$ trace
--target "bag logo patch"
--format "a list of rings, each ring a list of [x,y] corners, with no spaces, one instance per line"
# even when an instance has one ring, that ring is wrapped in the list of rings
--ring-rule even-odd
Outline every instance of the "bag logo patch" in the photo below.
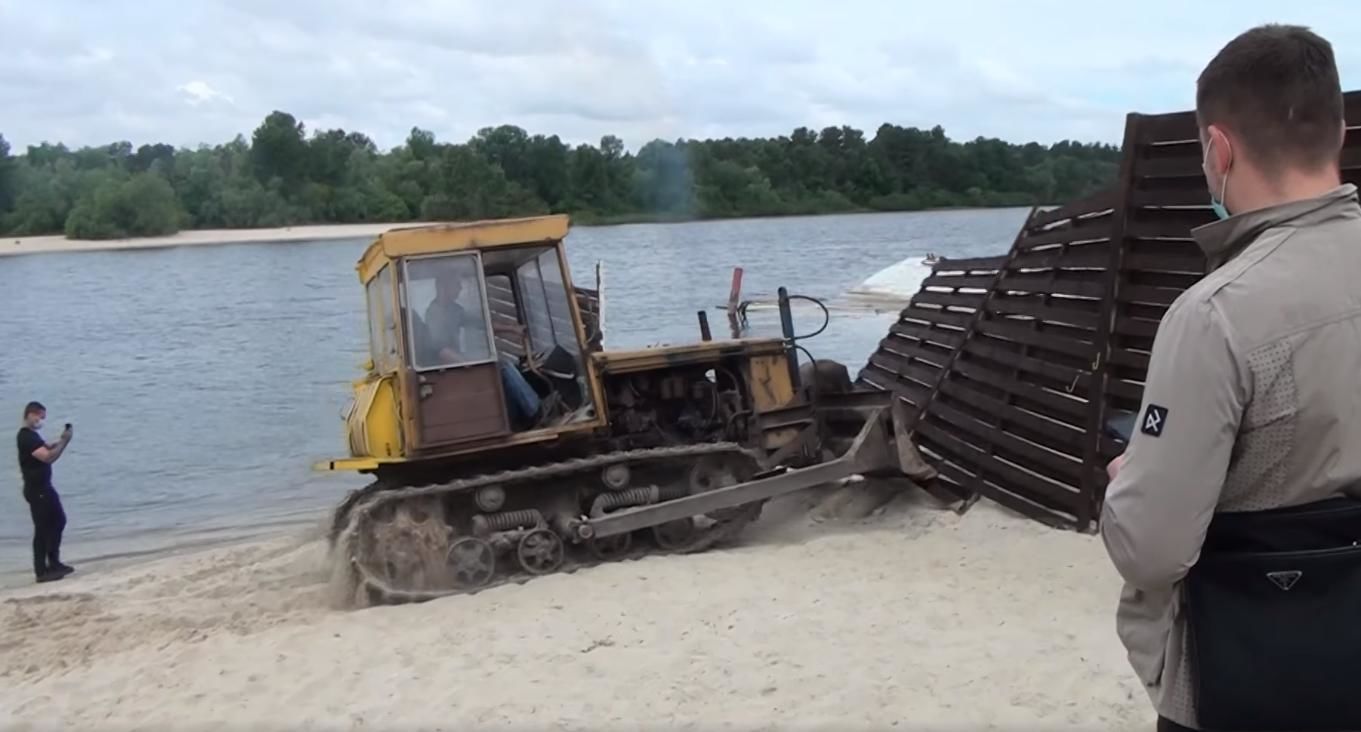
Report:
[[[1168,414],[1168,409],[1158,405],[1150,403],[1145,412],[1141,425],[1141,432],[1152,437],[1158,437],[1162,434]]]
[[[1293,588],[1298,581],[1302,576],[1302,571],[1296,570],[1290,570],[1288,571],[1275,571],[1266,573],[1266,577],[1282,591],[1288,591]]]

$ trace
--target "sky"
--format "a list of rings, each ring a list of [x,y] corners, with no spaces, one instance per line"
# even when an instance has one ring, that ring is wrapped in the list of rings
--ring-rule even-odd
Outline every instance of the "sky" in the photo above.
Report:
[[[464,141],[482,127],[511,124],[580,144],[614,133],[633,151],[651,139],[774,136],[802,126],[852,125],[871,135],[882,122],[927,128],[940,123],[951,138],[998,137],[1016,142],[1074,140],[1119,143],[1127,111],[1154,113],[1192,108],[1195,76],[1221,46],[1241,31],[1264,21],[1306,24],[1333,42],[1345,89],[1361,87],[1361,17],[1352,0],[1216,0],[1212,2],[1057,0],[841,0],[837,2],[742,0],[390,0],[172,0],[0,0],[0,131],[16,150],[44,141],[80,146],[126,140],[133,143],[216,144],[250,132],[274,109],[288,111],[312,130],[338,127],[367,134],[383,149],[401,143],[414,125],[433,131],[440,140]]]

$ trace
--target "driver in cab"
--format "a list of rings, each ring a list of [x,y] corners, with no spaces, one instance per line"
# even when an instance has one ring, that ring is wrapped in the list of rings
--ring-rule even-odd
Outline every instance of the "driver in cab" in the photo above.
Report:
[[[456,271],[451,268],[440,273],[435,279],[436,295],[427,307],[424,318],[429,334],[429,350],[437,354],[437,362],[444,365],[454,365],[487,361],[493,358],[485,329],[485,321],[480,313],[469,314],[458,301],[466,281],[473,273]],[[522,429],[535,425],[540,417],[541,399],[514,364],[498,358],[497,362],[511,414],[512,423]],[[496,326],[494,330],[522,337],[523,331],[516,326]]]

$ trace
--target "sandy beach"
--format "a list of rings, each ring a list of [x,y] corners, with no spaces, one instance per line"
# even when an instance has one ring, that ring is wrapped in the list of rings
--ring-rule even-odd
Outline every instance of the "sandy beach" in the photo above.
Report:
[[[247,243],[264,243],[315,240],[337,240],[372,237],[395,227],[424,225],[420,222],[380,223],[323,225],[252,229],[210,229],[183,231],[169,236],[102,240],[70,240],[61,235],[0,238],[0,256],[81,251],[123,250]]]
[[[739,547],[690,556],[645,558],[417,605],[350,610],[330,609],[326,551],[316,533],[193,554],[0,594],[0,726],[9,729],[310,729],[477,728],[558,729],[1150,729],[1154,718],[1113,632],[1118,580],[1095,536],[1051,530],[982,501],[961,517],[913,492],[863,520],[811,521],[811,493],[773,504]]]

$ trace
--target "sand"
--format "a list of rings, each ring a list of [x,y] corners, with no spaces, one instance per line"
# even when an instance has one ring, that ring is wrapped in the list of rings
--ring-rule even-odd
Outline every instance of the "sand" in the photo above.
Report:
[[[772,506],[739,546],[692,556],[645,558],[421,604],[347,611],[329,609],[325,546],[311,535],[221,549],[0,593],[0,727],[7,729],[475,729],[495,727],[521,729],[1151,729],[1153,715],[1113,632],[1118,580],[1095,536],[1050,530],[982,501],[961,517],[916,496],[898,498],[875,517],[814,524],[805,497]]]
[[[317,240],[337,240],[373,237],[392,228],[423,225],[419,222],[403,223],[379,223],[303,226],[255,229],[211,229],[184,231],[169,236],[103,240],[73,240],[60,236],[0,237],[0,256],[79,251],[123,250],[240,243],[260,243]]]

